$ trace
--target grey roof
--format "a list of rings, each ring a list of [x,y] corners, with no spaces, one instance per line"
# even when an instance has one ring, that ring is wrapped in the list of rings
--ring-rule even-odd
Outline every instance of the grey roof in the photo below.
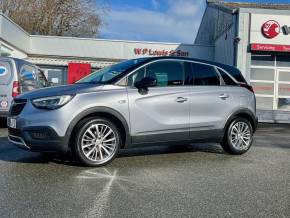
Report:
[[[244,2],[232,2],[217,0],[207,0],[207,4],[210,6],[215,7],[226,10],[231,11],[242,8],[252,8],[263,9],[282,10],[290,10],[290,4],[286,4],[270,3],[262,3]]]

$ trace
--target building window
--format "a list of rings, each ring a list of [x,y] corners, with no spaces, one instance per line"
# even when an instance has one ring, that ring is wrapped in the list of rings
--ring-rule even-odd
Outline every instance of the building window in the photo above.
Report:
[[[267,66],[274,67],[275,65],[275,56],[273,55],[258,55],[252,54],[251,61],[251,65],[258,66]]]
[[[282,55],[277,55],[276,57],[277,63],[277,67],[289,67],[290,69],[290,56]]]
[[[262,55],[252,54],[251,71],[251,75],[250,79],[256,95],[257,101],[257,109],[276,110],[283,110],[290,111],[290,57],[285,55]]]

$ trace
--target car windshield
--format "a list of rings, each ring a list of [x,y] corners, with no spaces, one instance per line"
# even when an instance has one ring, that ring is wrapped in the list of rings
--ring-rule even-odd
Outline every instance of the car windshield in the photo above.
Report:
[[[105,68],[94,72],[80,80],[75,83],[98,83],[103,84],[107,83],[111,80],[118,76],[124,72],[137,64],[141,63],[142,62],[146,59],[144,58],[140,58],[142,59],[135,59],[122,62]]]

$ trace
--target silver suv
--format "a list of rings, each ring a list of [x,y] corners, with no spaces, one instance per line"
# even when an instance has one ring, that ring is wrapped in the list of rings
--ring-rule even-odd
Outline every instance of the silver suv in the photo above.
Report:
[[[93,73],[73,85],[41,89],[17,97],[11,107],[8,120],[9,132],[9,141],[21,147],[32,151],[51,152],[62,152],[73,151],[78,159],[84,164],[90,166],[102,166],[112,161],[121,148],[142,145],[180,144],[195,142],[220,142],[225,151],[231,154],[242,154],[249,150],[253,141],[253,134],[257,125],[255,96],[251,87],[247,83],[238,69],[230,66],[195,59],[167,57],[158,58],[144,58],[125,61]]]

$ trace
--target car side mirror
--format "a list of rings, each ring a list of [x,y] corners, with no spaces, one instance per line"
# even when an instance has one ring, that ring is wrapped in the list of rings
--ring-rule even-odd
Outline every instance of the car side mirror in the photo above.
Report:
[[[134,84],[134,86],[138,89],[146,89],[150,87],[155,87],[157,85],[157,81],[156,78],[150,77],[146,77],[142,79]]]

